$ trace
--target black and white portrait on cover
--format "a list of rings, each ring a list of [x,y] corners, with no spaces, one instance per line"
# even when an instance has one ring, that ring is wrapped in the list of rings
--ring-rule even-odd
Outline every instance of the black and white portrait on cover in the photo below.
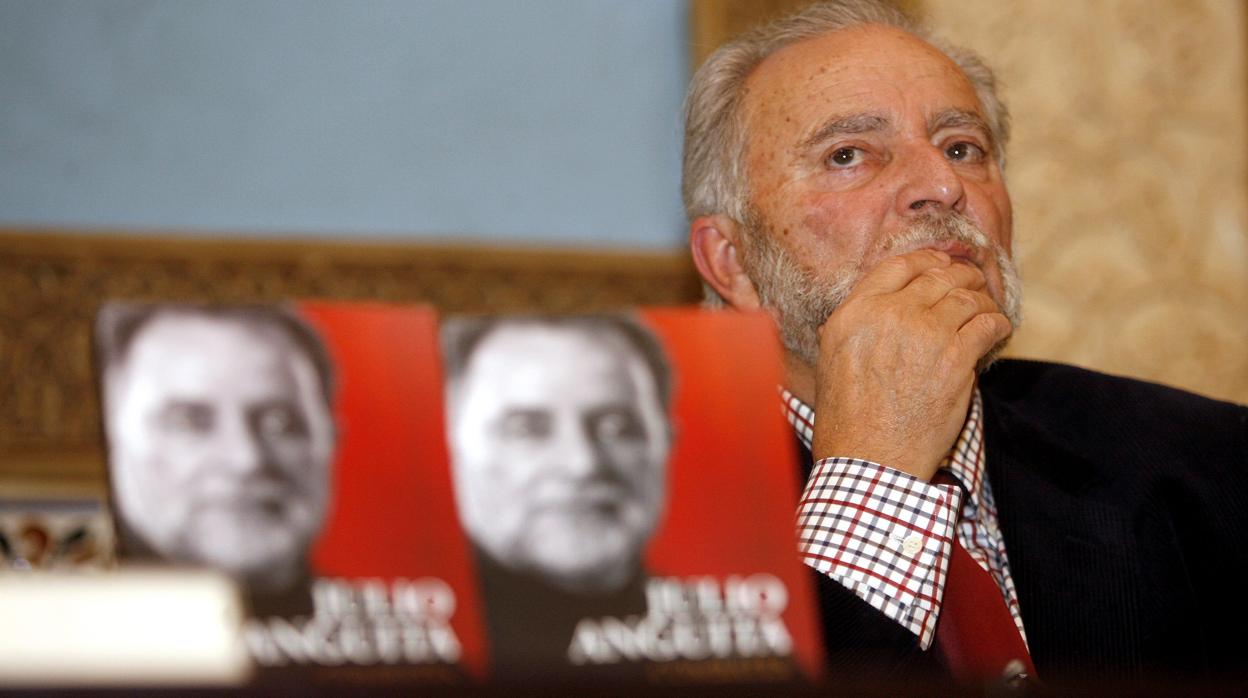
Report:
[[[331,405],[333,376],[330,361],[317,334],[291,311],[275,306],[224,307],[170,304],[106,304],[97,322],[112,500],[124,558],[208,567],[225,571],[240,582],[257,614],[305,613],[310,609],[309,549],[324,525],[330,498],[330,469],[336,443]]]
[[[447,375],[447,423],[459,515],[478,555],[497,670],[514,674],[564,661],[573,630],[580,617],[609,614],[644,614],[646,574],[642,557],[662,514],[672,431],[669,420],[671,371],[658,340],[642,325],[624,316],[465,318],[448,321],[442,331]]]

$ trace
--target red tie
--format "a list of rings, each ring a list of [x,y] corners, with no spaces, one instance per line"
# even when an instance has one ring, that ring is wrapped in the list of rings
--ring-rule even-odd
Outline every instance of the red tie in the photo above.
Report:
[[[1007,607],[1000,588],[991,574],[981,567],[963,547],[956,532],[952,537],[952,552],[935,637],[940,653],[954,678],[965,681],[1003,680],[1010,684],[1037,676],[1027,648]],[[936,484],[958,484],[951,474],[942,470],[931,481]]]

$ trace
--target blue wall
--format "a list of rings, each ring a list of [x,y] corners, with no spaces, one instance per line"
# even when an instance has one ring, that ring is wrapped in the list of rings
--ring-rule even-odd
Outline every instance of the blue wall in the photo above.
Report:
[[[688,70],[685,2],[675,0],[0,0],[0,226],[57,225],[237,233],[471,240],[651,248],[679,247],[684,234],[679,198],[680,104]]]

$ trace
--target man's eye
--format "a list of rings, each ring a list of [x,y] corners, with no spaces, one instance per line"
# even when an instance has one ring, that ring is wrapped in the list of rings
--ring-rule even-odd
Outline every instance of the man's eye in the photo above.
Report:
[[[640,417],[636,412],[630,409],[613,409],[594,415],[591,419],[591,431],[600,440],[638,439],[645,437],[645,430]]]
[[[828,165],[834,168],[844,168],[855,164],[861,159],[863,152],[861,149],[854,147],[842,147],[834,151],[828,156],[827,161]]]
[[[967,142],[958,142],[953,144],[946,149],[946,155],[950,160],[959,161],[979,162],[984,158],[984,150],[975,144]]]
[[[167,407],[160,413],[159,420],[161,427],[167,431],[191,434],[206,434],[212,431],[215,425],[215,412],[210,406],[196,403],[177,403]]]
[[[552,432],[553,423],[550,415],[544,412],[524,410],[512,412],[503,416],[498,424],[499,434],[506,438],[513,439],[540,439],[548,437]]]
[[[275,437],[301,436],[308,434],[308,426],[301,412],[293,406],[285,405],[270,405],[256,412],[253,416],[257,432],[266,436]]]

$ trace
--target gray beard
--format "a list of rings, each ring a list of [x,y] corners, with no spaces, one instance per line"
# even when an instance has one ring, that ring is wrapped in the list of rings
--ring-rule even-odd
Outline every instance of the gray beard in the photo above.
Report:
[[[780,245],[766,221],[753,210],[744,223],[746,243],[743,250],[742,264],[757,290],[762,304],[772,315],[778,327],[782,342],[787,351],[810,367],[816,367],[819,351],[819,328],[846,299],[865,271],[862,266],[866,256],[882,259],[944,242],[961,242],[978,250],[985,250],[995,258],[1003,280],[1003,298],[995,299],[1016,332],[1021,325],[1021,283],[1010,253],[994,243],[965,216],[956,212],[919,218],[898,235],[882,240],[870,254],[847,261],[831,273],[821,276],[815,270],[795,259],[789,251]],[[993,362],[1008,342],[1008,337],[992,348],[976,365],[980,373]]]

